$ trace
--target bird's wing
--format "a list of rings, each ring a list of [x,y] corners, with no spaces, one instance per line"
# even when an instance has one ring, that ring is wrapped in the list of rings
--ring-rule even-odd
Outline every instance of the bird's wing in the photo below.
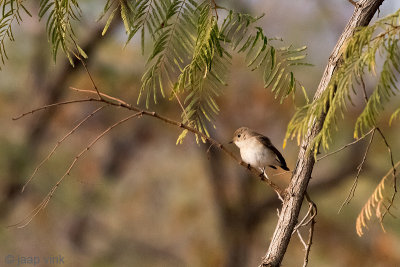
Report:
[[[285,170],[289,170],[289,169],[286,164],[286,162],[284,158],[277,148],[272,144],[269,138],[260,134],[256,136],[257,140],[259,141],[272,151],[273,151],[276,156],[276,160],[280,163],[280,167]]]

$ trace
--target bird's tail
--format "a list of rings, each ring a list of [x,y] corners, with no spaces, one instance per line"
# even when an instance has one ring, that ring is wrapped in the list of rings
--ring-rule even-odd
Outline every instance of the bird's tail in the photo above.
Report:
[[[289,171],[291,170],[287,167],[286,162],[285,161],[280,167],[284,170]]]

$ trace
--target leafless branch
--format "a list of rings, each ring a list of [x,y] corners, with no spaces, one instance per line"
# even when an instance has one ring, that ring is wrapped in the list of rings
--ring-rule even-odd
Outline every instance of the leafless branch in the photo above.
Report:
[[[296,231],[296,232],[298,236],[300,241],[303,245],[305,250],[307,249],[307,245],[304,240],[298,228]]]
[[[45,208],[48,204],[51,198],[53,197],[54,193],[63,181],[67,175],[69,177],[71,171],[76,164],[80,157],[84,154],[100,139],[104,136],[111,130],[121,124],[131,119],[142,115],[141,111],[131,115],[115,123],[109,127],[100,134],[93,140],[91,141],[89,145],[85,148],[75,157],[71,163],[68,168],[46,196],[38,206],[27,216],[23,220],[13,225],[8,226],[13,227],[22,228],[28,225],[37,214]]]
[[[314,232],[314,227],[316,222],[314,217],[311,221],[311,223],[309,231],[309,240],[308,238],[307,246],[304,259],[303,267],[306,267],[308,263],[308,259],[312,243],[313,236]]]
[[[383,220],[387,213],[390,213],[390,209],[393,205],[395,196],[396,196],[397,192],[397,182],[396,169],[393,158],[393,154],[390,146],[386,138],[380,128],[377,128],[378,131],[384,142],[386,146],[387,147],[391,162],[392,169],[393,183],[393,187],[394,191],[393,192],[390,200],[388,205],[385,210],[380,219],[381,225],[382,225]]]
[[[88,69],[84,59],[78,54],[80,53],[76,54],[75,55],[75,56],[82,64],[93,86],[93,87],[97,94],[100,100],[102,97],[96,84],[94,81],[92,76]],[[77,51],[79,51],[78,46],[74,40],[74,42],[75,46]]]
[[[339,214],[344,206],[349,204],[351,200],[354,196],[355,191],[358,183],[358,179],[366,160],[369,150],[373,140],[376,128],[373,128],[372,134],[366,149],[362,160],[360,164],[357,168],[358,170],[356,176],[348,194],[345,200],[342,204],[338,212]]]
[[[310,221],[311,223],[309,231],[309,237],[307,243],[305,255],[304,260],[303,267],[306,267],[308,263],[308,259],[312,243],[313,236],[314,232],[314,228],[315,224],[316,223],[315,218],[317,214],[317,208],[316,204],[312,201],[307,191],[305,195],[307,200],[312,208],[312,213],[310,217]]]
[[[214,7],[212,8],[214,9],[217,20],[218,20],[218,15],[217,11],[218,7],[215,1],[216,0],[211,0],[212,3]]]
[[[306,214],[303,218],[295,227],[293,231],[293,233],[294,233],[300,229],[302,227],[307,226],[315,215],[314,214],[314,207],[310,202],[309,204],[309,208]]]
[[[392,168],[393,182],[393,186],[394,190],[388,205],[385,210],[383,214],[380,218],[380,222],[383,229],[383,225],[382,223],[384,218],[389,211],[393,204],[395,196],[396,196],[397,192],[397,183],[396,170],[393,158],[393,154],[390,146],[383,132],[379,127],[375,126],[375,128],[378,132],[383,140],[388,150]],[[362,90],[364,98],[365,104],[369,103],[368,102],[368,97],[367,95],[365,83],[361,75],[360,79],[362,86]]]
[[[122,104],[127,105],[129,105],[126,102],[118,98],[116,98],[106,94],[99,92],[101,93],[99,93],[102,98],[105,97],[109,99],[110,100],[115,101]],[[80,89],[73,87],[68,87],[72,90],[79,92],[93,94],[97,94],[97,92],[90,90]]]
[[[337,150],[334,151],[326,154],[325,155],[318,158],[317,157],[317,162],[327,157],[337,153],[343,150],[348,147],[357,143],[366,137],[374,131],[375,129],[373,128],[366,134],[362,136],[358,139],[345,145]]]
[[[47,105],[45,105],[27,112],[21,114],[11,119],[16,120],[21,119],[21,118],[39,111],[45,110],[49,108],[65,105],[76,103],[81,103],[85,102],[98,101],[98,100],[90,98],[88,99],[82,99],[74,100],[59,102]]]
[[[265,171],[262,171],[262,175],[260,176],[262,181],[270,181],[270,180]],[[277,195],[279,199],[283,202],[283,198],[281,194],[280,190],[279,190],[275,188],[273,188]]]
[[[106,106],[101,106],[92,112],[83,119],[71,130],[62,138],[61,138],[53,148],[49,154],[38,164],[28,180],[25,183],[22,188],[21,192],[25,192],[24,191],[26,187],[34,177],[38,171],[43,165],[43,164],[47,162],[61,144],[64,141],[70,136],[83,124]]]

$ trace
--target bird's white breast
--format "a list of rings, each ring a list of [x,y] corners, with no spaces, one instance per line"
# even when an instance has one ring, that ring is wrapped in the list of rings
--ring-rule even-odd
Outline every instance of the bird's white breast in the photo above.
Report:
[[[245,140],[234,142],[239,147],[241,156],[243,161],[249,164],[254,167],[265,167],[269,165],[276,164],[275,156],[273,152],[271,151],[260,142],[254,136]]]

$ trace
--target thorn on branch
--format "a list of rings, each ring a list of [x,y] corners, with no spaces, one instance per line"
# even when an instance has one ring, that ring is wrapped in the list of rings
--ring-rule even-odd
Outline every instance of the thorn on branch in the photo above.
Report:
[[[350,3],[355,7],[357,7],[357,2],[356,2],[353,0],[348,0],[349,4]]]

